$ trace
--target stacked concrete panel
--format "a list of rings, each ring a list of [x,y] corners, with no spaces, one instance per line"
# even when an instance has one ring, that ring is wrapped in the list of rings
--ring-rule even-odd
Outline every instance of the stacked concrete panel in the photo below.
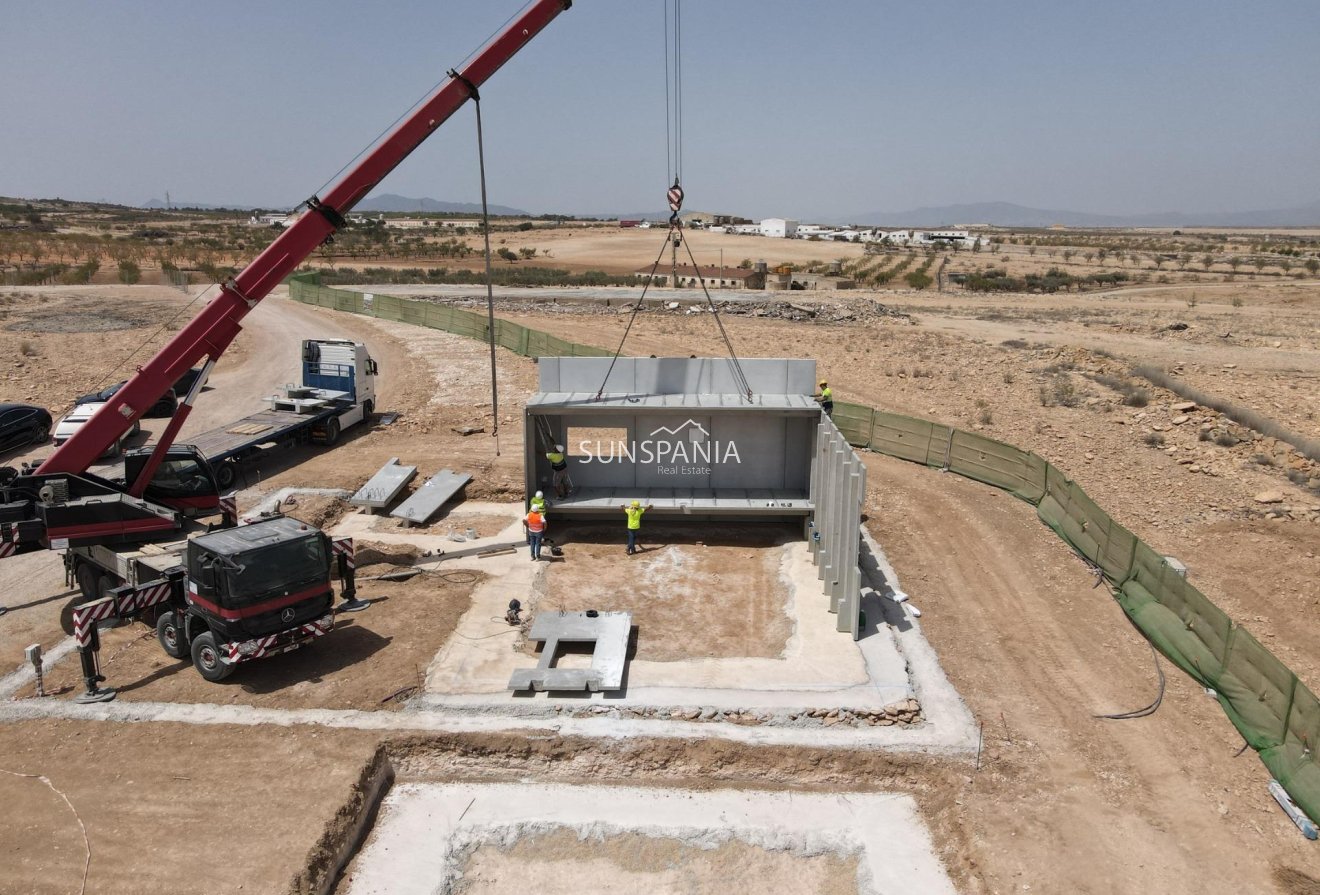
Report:
[[[829,416],[822,416],[817,429],[816,451],[811,473],[811,499],[814,509],[808,532],[823,591],[828,598],[830,611],[837,613],[837,630],[849,632],[857,640],[860,630],[861,578],[859,564],[860,516],[865,497],[866,468]]]

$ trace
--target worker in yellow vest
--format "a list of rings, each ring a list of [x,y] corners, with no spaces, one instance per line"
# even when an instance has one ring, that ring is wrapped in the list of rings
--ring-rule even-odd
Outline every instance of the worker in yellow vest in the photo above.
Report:
[[[571,493],[572,485],[564,452],[563,444],[555,444],[553,450],[546,453],[546,458],[551,464],[554,488],[559,499],[564,499]]]
[[[826,414],[832,416],[834,405],[832,398],[832,391],[825,380],[821,380],[819,384],[820,390],[814,397],[819,401],[822,408]]]
[[[538,490],[529,503],[529,509],[536,511],[545,517],[548,509],[548,503],[545,499],[542,491]]]
[[[627,519],[627,554],[632,555],[640,551],[637,542],[641,526],[641,520],[644,512],[652,508],[650,504],[642,506],[638,500],[633,500],[630,505],[621,505],[621,509],[625,512]]]
[[[524,522],[526,529],[530,551],[530,560],[535,561],[540,560],[542,544],[547,524],[544,516],[535,510],[530,510],[526,516]]]

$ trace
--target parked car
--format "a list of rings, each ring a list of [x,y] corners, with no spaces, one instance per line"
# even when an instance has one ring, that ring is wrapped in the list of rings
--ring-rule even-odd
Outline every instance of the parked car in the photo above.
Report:
[[[105,406],[105,402],[79,403],[56,424],[54,431],[55,445],[61,445],[76,433],[101,407]],[[140,423],[135,420],[129,432],[109,447],[103,456],[114,457],[120,453],[127,439],[141,431]]]
[[[11,403],[0,403],[0,450],[8,450],[34,443],[44,443],[48,437],[52,427],[52,418],[49,412],[43,408],[30,405]]]
[[[144,416],[151,418],[160,417],[171,417],[177,409],[178,401],[174,390],[169,390],[154,404],[147,411]],[[75,399],[75,405],[99,404],[108,402],[126,382],[125,380],[98,392],[84,395]]]

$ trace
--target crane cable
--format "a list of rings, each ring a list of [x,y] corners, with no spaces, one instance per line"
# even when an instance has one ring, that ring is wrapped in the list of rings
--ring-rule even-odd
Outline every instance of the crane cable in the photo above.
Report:
[[[642,307],[647,293],[654,280],[666,246],[682,243],[685,247],[695,274],[729,355],[735,380],[741,393],[750,402],[754,396],[728,333],[687,240],[683,238],[680,213],[685,195],[681,183],[683,136],[682,91],[681,0],[664,0],[666,131],[666,177],[673,176],[672,184],[667,191],[667,201],[671,211],[668,233],[643,286],[642,292],[632,310],[620,342],[613,355],[595,399],[600,400],[638,314]],[[674,287],[678,286],[676,269]],[[671,52],[673,57],[672,71],[670,63]],[[670,30],[672,18],[672,42]]]
[[[499,428],[500,422],[498,396],[496,343],[496,323],[493,306],[493,282],[487,188],[484,161],[484,145],[480,94],[475,85],[455,70],[450,70],[449,75],[465,85],[474,104],[475,111],[482,211],[482,228],[484,239],[485,273],[488,318],[487,325],[489,347],[492,406],[492,436],[494,440],[496,457],[500,456]]]

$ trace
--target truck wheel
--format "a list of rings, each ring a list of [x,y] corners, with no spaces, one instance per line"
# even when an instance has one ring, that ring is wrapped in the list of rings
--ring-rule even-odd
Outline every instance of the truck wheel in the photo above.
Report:
[[[182,628],[176,622],[177,617],[175,611],[165,611],[159,617],[156,624],[156,631],[159,643],[166,654],[175,659],[188,658],[188,648],[184,645]]]
[[[339,439],[341,430],[339,421],[335,418],[332,418],[326,422],[322,443],[326,446],[333,446]]]
[[[100,573],[94,566],[82,561],[77,567],[76,574],[76,581],[84,602],[97,599],[99,595],[98,593]]]
[[[233,463],[228,460],[219,464],[215,469],[216,484],[219,490],[223,492],[229,490],[235,483],[237,477],[236,473],[236,469]]]
[[[192,640],[191,655],[194,665],[202,677],[209,682],[218,682],[229,676],[235,666],[222,662],[221,657],[221,651],[212,632],[207,631]]]

